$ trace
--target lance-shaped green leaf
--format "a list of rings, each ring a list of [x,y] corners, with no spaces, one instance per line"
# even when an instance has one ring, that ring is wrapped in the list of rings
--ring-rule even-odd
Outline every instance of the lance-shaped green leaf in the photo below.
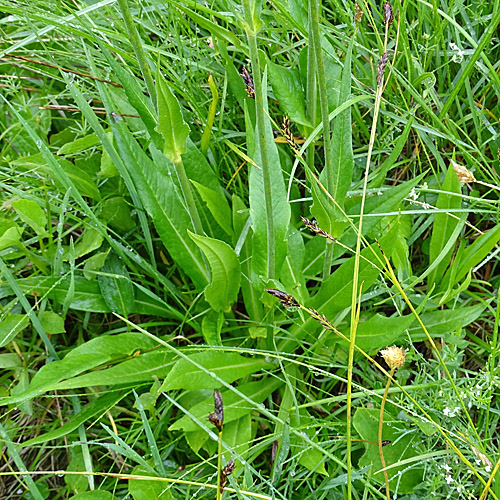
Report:
[[[442,212],[435,215],[430,245],[430,250],[429,257],[430,263],[434,263],[449,240],[454,230],[459,224],[463,226],[465,220],[459,220],[448,213]],[[461,191],[460,183],[453,167],[454,166],[450,166],[442,187],[442,192],[439,196],[436,205],[438,209],[446,210],[452,213],[456,209],[461,208],[461,199],[460,195]],[[433,285],[438,283],[449,265],[453,249],[451,247],[446,254],[440,257],[440,261],[435,268],[430,274],[427,282],[428,290],[432,289]]]
[[[103,297],[110,310],[114,312],[118,312],[123,315],[127,316],[134,304],[134,289],[125,265],[115,253],[109,253],[98,277],[99,286]]]
[[[190,130],[188,126],[184,121],[179,103],[161,74],[158,71],[157,82],[158,105],[159,121],[157,129],[164,138],[164,153],[167,158],[176,164],[180,159],[180,155],[186,151],[187,147],[187,140]]]
[[[216,312],[229,311],[232,305],[236,300],[240,285],[241,274],[240,263],[236,254],[230,246],[222,241],[204,236],[198,235],[188,231],[190,237],[202,251],[207,259],[211,269],[210,283],[205,290],[205,297],[207,301]]]
[[[351,108],[349,107],[336,116],[333,123],[333,129],[331,149],[332,158],[330,164],[332,169],[330,172],[323,170],[319,180],[326,183],[327,188],[332,196],[337,202],[342,209],[344,205],[344,199],[351,184],[354,166],[354,161],[352,145],[352,137]],[[351,63],[352,43],[348,50],[342,73],[342,78],[340,88],[339,102],[340,104],[348,100],[351,92]],[[344,221],[345,219],[340,210],[335,206],[333,210],[338,220]]]

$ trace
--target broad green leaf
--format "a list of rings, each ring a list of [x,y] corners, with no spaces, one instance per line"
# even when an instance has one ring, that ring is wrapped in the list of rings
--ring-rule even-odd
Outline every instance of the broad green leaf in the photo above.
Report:
[[[70,309],[93,312],[107,313],[111,312],[101,293],[97,280],[90,281],[82,276],[75,274],[73,283],[74,289]],[[23,292],[27,294],[38,294],[38,296],[47,297],[62,304],[70,291],[71,283],[70,277],[66,275],[62,278],[38,276],[30,278],[18,279],[17,283]],[[136,285],[135,300],[132,304],[130,312],[165,317],[179,317],[178,312],[158,297]],[[0,299],[14,294],[9,285],[5,284],[0,287]]]
[[[53,430],[31,439],[22,444],[25,446],[32,446],[58,439],[69,434],[83,424],[89,424],[93,419],[97,420],[117,404],[122,399],[129,394],[123,390],[122,392],[112,392],[106,393],[84,406],[80,412],[74,415],[60,427],[57,427]]]
[[[252,286],[252,282],[249,278],[251,274],[251,262],[252,248],[249,210],[241,199],[237,195],[233,195],[232,199],[233,219],[234,235],[233,240],[236,252],[239,256],[242,274],[241,290],[247,313],[250,319],[259,323],[262,316],[262,311],[263,307],[260,299],[261,291]]]
[[[7,248],[14,245],[20,245],[20,239],[24,230],[18,226],[14,221],[6,219],[0,219],[0,250]]]
[[[415,115],[411,115],[408,120],[400,136],[398,137],[393,149],[389,155],[375,172],[373,181],[370,182],[369,187],[371,188],[380,187],[384,181],[387,173],[396,163],[407,140],[414,121]]]
[[[167,482],[157,480],[129,479],[128,485],[130,494],[131,494],[134,500],[175,500],[170,490],[171,484]],[[132,470],[132,475],[137,476],[147,476],[156,477],[149,471],[144,470],[139,465]]]
[[[82,447],[75,446],[73,447],[69,447],[69,454],[71,458],[66,470],[69,472],[81,472],[81,474],[69,474],[64,476],[64,480],[68,488],[71,492],[76,494],[86,492],[89,487],[89,483],[88,479],[83,472],[86,471],[85,459],[83,455]]]
[[[356,345],[369,354],[376,352],[380,349],[406,338],[406,330],[417,320],[413,314],[397,317],[386,317],[377,313],[365,321],[361,321],[358,325],[356,335]],[[349,330],[345,328],[344,334],[349,338]],[[339,339],[341,343],[347,344],[344,340]]]
[[[208,274],[200,251],[187,234],[187,229],[192,229],[192,221],[174,181],[175,173],[173,166],[160,151],[151,145],[154,163],[140,146],[135,138],[124,124],[120,122],[114,124],[115,138],[119,151],[126,162],[126,166],[139,196],[140,200],[153,222],[161,240],[178,266],[191,278],[197,287],[202,288],[208,281]]]
[[[230,31],[224,28],[210,19],[222,16],[218,10],[211,9],[196,2],[180,2],[172,1],[172,4],[174,4],[197,24],[198,24],[218,38],[223,39],[232,45],[233,45],[239,49],[241,46],[240,38]],[[191,6],[199,12],[205,12],[205,16],[201,15],[185,6],[185,4],[191,4]],[[223,18],[225,23],[227,18]]]
[[[306,281],[302,271],[305,257],[305,248],[302,233],[291,225],[287,236],[288,248],[288,254],[283,264],[280,281],[289,292],[295,296],[299,301],[303,302],[308,299],[309,295],[307,290]]]
[[[52,311],[44,311],[42,315],[39,315],[40,322],[44,329],[47,334],[57,334],[65,332],[64,318],[58,314]]]
[[[84,277],[88,280],[96,279],[98,275],[98,271],[102,268],[104,264],[108,254],[108,252],[101,252],[92,256],[86,260],[83,269],[83,273]]]
[[[352,278],[354,270],[354,255],[345,262],[321,284],[318,292],[306,305],[314,308],[329,318],[333,318],[336,313],[351,306],[352,294]],[[363,284],[363,291],[366,292],[375,281],[380,273],[379,268],[380,264],[377,258],[382,259],[378,244],[374,244],[361,251],[361,258],[359,262],[359,282]],[[308,315],[305,321],[290,329],[293,338],[302,338],[307,334],[311,335],[321,326]],[[378,241],[388,257],[392,255],[393,244],[398,232],[398,226],[396,225]],[[291,341],[284,341],[279,349],[289,349],[293,348]]]
[[[134,219],[131,215],[131,209],[123,197],[114,197],[107,199],[102,203],[101,216],[110,226],[116,228],[118,231],[127,232],[135,229],[136,223]]]
[[[188,231],[189,235],[203,252],[211,268],[211,276],[209,284],[205,290],[205,298],[207,301],[216,312],[228,312],[236,300],[240,286],[241,273],[239,260],[233,249],[227,244],[221,241],[192,233]]]
[[[327,163],[327,167],[321,172],[320,180],[340,207],[343,210],[345,197],[351,184],[354,166],[354,158],[352,146],[352,135],[351,108],[348,107],[335,117],[332,123],[331,156],[330,163]],[[352,43],[351,43],[347,52],[342,73],[342,78],[340,88],[339,102],[342,103],[349,99],[351,92],[351,65]],[[345,218],[338,207],[334,205],[333,210],[335,218],[340,221],[345,221]],[[331,171],[327,168],[331,164]],[[328,231],[330,228],[324,228]]]
[[[100,248],[104,239],[100,232],[95,229],[91,228],[86,228],[82,235],[76,243],[74,250],[75,254],[75,258],[79,258]]]
[[[125,316],[129,314],[134,301],[134,288],[132,284],[126,267],[122,260],[115,254],[111,252],[106,259],[98,277],[99,288],[106,303],[112,312],[117,312]]]
[[[58,383],[53,390],[64,390],[105,385],[137,384],[142,382],[151,383],[156,379],[165,377],[170,371],[174,363],[171,352],[167,352],[160,350],[156,350],[151,352],[145,352],[123,362],[109,368],[88,373]]]
[[[389,414],[384,411],[384,421],[382,439],[392,441],[388,445],[383,447],[384,458],[387,467],[400,461],[417,457],[419,453],[415,447],[418,437],[414,434],[403,434],[408,423],[396,420]],[[401,493],[412,493],[414,489],[423,480],[423,465],[419,459],[411,464],[402,465],[388,470],[389,483],[391,491]],[[353,423],[362,440],[378,443],[379,409],[371,408],[357,408],[353,418]],[[382,467],[379,454],[378,445],[364,444],[365,452],[359,461],[359,467],[371,465],[373,471],[371,476],[378,484],[384,484],[384,476],[382,472],[377,473]]]
[[[408,196],[412,189],[419,184],[425,174],[419,176],[383,191],[381,195],[370,196],[366,200],[364,213],[365,215],[363,222],[363,234],[368,236],[372,235],[378,238],[381,232],[380,228],[387,219],[387,217],[391,217],[395,218],[400,210],[404,208],[404,198]],[[348,211],[348,215],[359,215],[361,200],[357,199],[358,203],[352,206]],[[354,233],[350,230],[352,235]]]
[[[322,453],[318,448],[312,446],[295,433],[290,433],[290,443],[293,456],[298,456],[298,462],[309,470],[320,474],[329,476],[325,468],[326,455]],[[290,412],[290,427],[306,434],[309,439],[316,443],[318,440],[315,434],[315,429],[314,425],[315,421],[305,408],[300,408],[299,411],[300,422],[295,412]]]
[[[157,117],[153,106],[149,98],[144,95],[143,84],[140,80],[126,70],[126,66],[116,61],[114,57],[104,45],[100,43],[100,47],[106,59],[117,76],[119,81],[123,86],[129,104],[133,106],[138,113],[148,132],[154,143],[157,147],[161,148],[162,138],[155,129],[157,125]]]
[[[431,337],[441,336],[466,326],[475,321],[481,314],[485,310],[486,304],[478,304],[474,306],[459,307],[455,309],[438,310],[434,311],[421,313],[420,317],[427,329]],[[409,329],[409,333],[412,341],[419,341],[428,339],[419,324],[413,324]]]
[[[302,87],[298,70],[295,68],[285,68],[268,60],[269,77],[273,90],[273,92],[278,102],[292,122],[308,127],[312,126],[306,116],[305,109],[305,104],[304,93]]]
[[[95,200],[100,200],[101,196],[94,179],[86,172],[68,160],[58,158],[57,161],[66,175],[60,176],[60,169],[53,168],[52,163],[48,166],[42,166],[43,170],[51,175],[56,185],[62,194],[67,191],[67,178],[71,181],[80,194]]]
[[[24,314],[11,314],[9,313],[0,320],[0,347],[4,346],[13,340],[16,336],[16,335],[27,327],[29,323],[28,315]]]
[[[14,201],[11,203],[19,218],[33,229],[37,235],[44,237],[49,236],[46,229],[47,225],[47,218],[43,209],[35,202],[31,200],[22,199]]]
[[[20,369],[22,366],[22,360],[17,354],[13,353],[5,353],[0,355],[0,369],[4,370],[7,369]]]
[[[431,263],[434,263],[443,249],[450,239],[451,235],[458,224],[463,225],[465,221],[460,221],[446,213],[436,213],[434,217],[434,221],[430,245],[429,259]],[[437,208],[446,210],[453,214],[454,209],[459,209],[461,206],[461,185],[451,163],[441,189],[443,191],[438,197],[436,204]],[[446,269],[450,263],[453,248],[451,248],[446,255],[442,256],[441,261],[429,275],[427,279],[427,287],[430,291],[434,285],[439,283]]]
[[[203,316],[202,323],[202,333],[206,344],[211,345],[222,345],[221,338],[221,331],[224,320],[224,314],[221,312],[215,312],[214,310],[210,310],[208,313]]]
[[[227,201],[224,195],[213,190],[202,184],[191,179],[191,181],[196,188],[199,194],[207,206],[216,221],[223,230],[231,237],[233,233],[231,221],[231,210]]]
[[[180,106],[160,71],[158,71],[157,76],[158,109],[159,119],[157,130],[164,137],[164,154],[172,162],[177,163],[180,159],[180,155],[186,151],[187,147],[186,143],[190,130],[183,118]]]
[[[223,437],[224,441],[230,449],[223,452],[224,462],[227,463],[232,457],[232,451],[239,454],[241,456],[245,457],[251,443],[252,437],[252,423],[251,412],[247,412],[245,415],[238,419],[228,422],[224,422]]]
[[[96,134],[90,134],[85,136],[74,141],[65,143],[62,147],[58,150],[57,155],[73,155],[81,151],[100,145],[100,140]]]
[[[12,398],[6,398],[0,401],[0,404],[9,404],[13,402],[29,399],[55,388],[61,381],[75,377],[84,372],[126,357],[132,355],[138,351],[151,349],[157,345],[153,340],[139,333],[125,333],[113,336],[107,335],[97,337],[73,349],[61,360],[50,363],[41,367],[35,374],[27,391]],[[98,375],[95,385],[101,385],[104,381],[111,384],[111,380],[101,377],[102,371],[90,373],[94,376]],[[150,355],[159,351],[145,353]]]
[[[470,245],[463,251],[460,259],[454,262],[453,266],[457,268],[453,281],[453,284],[457,283],[470,271],[483,260],[494,247],[500,239],[500,224],[497,224],[494,228],[481,235]],[[445,283],[447,280],[445,276]]]
[[[283,383],[278,378],[267,378],[256,382],[249,382],[238,387],[238,391],[245,395],[257,404],[262,402]],[[251,413],[248,402],[230,390],[226,389],[221,392],[224,404],[224,423],[226,424],[242,417],[247,414]],[[213,395],[211,395],[188,410],[190,414],[197,418],[200,422],[206,422],[206,418],[209,413],[213,411]],[[169,426],[169,430],[183,430],[186,432],[196,431],[200,429],[199,425],[189,415],[185,415]]]
[[[253,282],[258,275],[264,278],[274,275],[281,270],[282,264],[287,253],[286,235],[290,220],[290,207],[287,200],[287,194],[277,148],[275,143],[270,121],[266,119],[264,129],[260,131],[267,146],[269,163],[267,176],[270,182],[270,189],[266,193],[260,144],[248,141],[249,150],[248,154],[255,162],[257,166],[249,165],[249,190],[250,212],[253,231],[252,267],[254,275]],[[247,134],[254,135],[253,131],[248,130],[254,126],[247,120]],[[264,94],[267,84],[267,79],[264,73],[263,84]],[[264,95],[264,107],[267,112],[267,96]],[[256,128],[255,139],[259,138],[259,132]],[[272,257],[274,253],[274,268]]]
[[[220,389],[222,381],[229,383],[251,374],[263,368],[270,366],[268,362],[258,358],[253,358],[245,357],[237,353],[229,352],[207,351],[189,355],[189,360],[182,358],[177,361],[174,367],[163,382],[160,392],[165,390],[184,389],[192,390],[199,389]],[[199,365],[211,373],[207,373],[196,365]]]

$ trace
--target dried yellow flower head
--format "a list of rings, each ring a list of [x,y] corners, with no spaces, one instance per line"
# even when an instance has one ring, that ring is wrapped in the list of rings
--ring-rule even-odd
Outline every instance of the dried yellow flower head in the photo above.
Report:
[[[462,165],[452,160],[451,159],[451,163],[456,173],[460,183],[463,183],[476,182],[476,180],[472,172]]]
[[[392,346],[380,351],[380,353],[388,365],[392,369],[399,369],[404,365],[406,357],[406,351],[399,347],[395,346]]]

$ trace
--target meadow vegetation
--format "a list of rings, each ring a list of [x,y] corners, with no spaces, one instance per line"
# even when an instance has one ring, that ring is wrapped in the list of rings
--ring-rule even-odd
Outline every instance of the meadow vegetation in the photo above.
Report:
[[[0,497],[5,499],[166,500],[197,498],[283,499],[500,499],[499,368],[499,288],[500,95],[499,0],[401,0],[393,2],[315,0],[212,0],[0,0]]]

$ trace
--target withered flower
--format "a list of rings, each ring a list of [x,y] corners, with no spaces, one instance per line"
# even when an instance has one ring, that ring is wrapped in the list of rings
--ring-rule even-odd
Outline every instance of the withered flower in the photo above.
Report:
[[[401,348],[394,345],[385,349],[380,351],[380,353],[386,362],[388,366],[392,369],[397,369],[401,368],[404,364],[406,359],[406,351]]]

